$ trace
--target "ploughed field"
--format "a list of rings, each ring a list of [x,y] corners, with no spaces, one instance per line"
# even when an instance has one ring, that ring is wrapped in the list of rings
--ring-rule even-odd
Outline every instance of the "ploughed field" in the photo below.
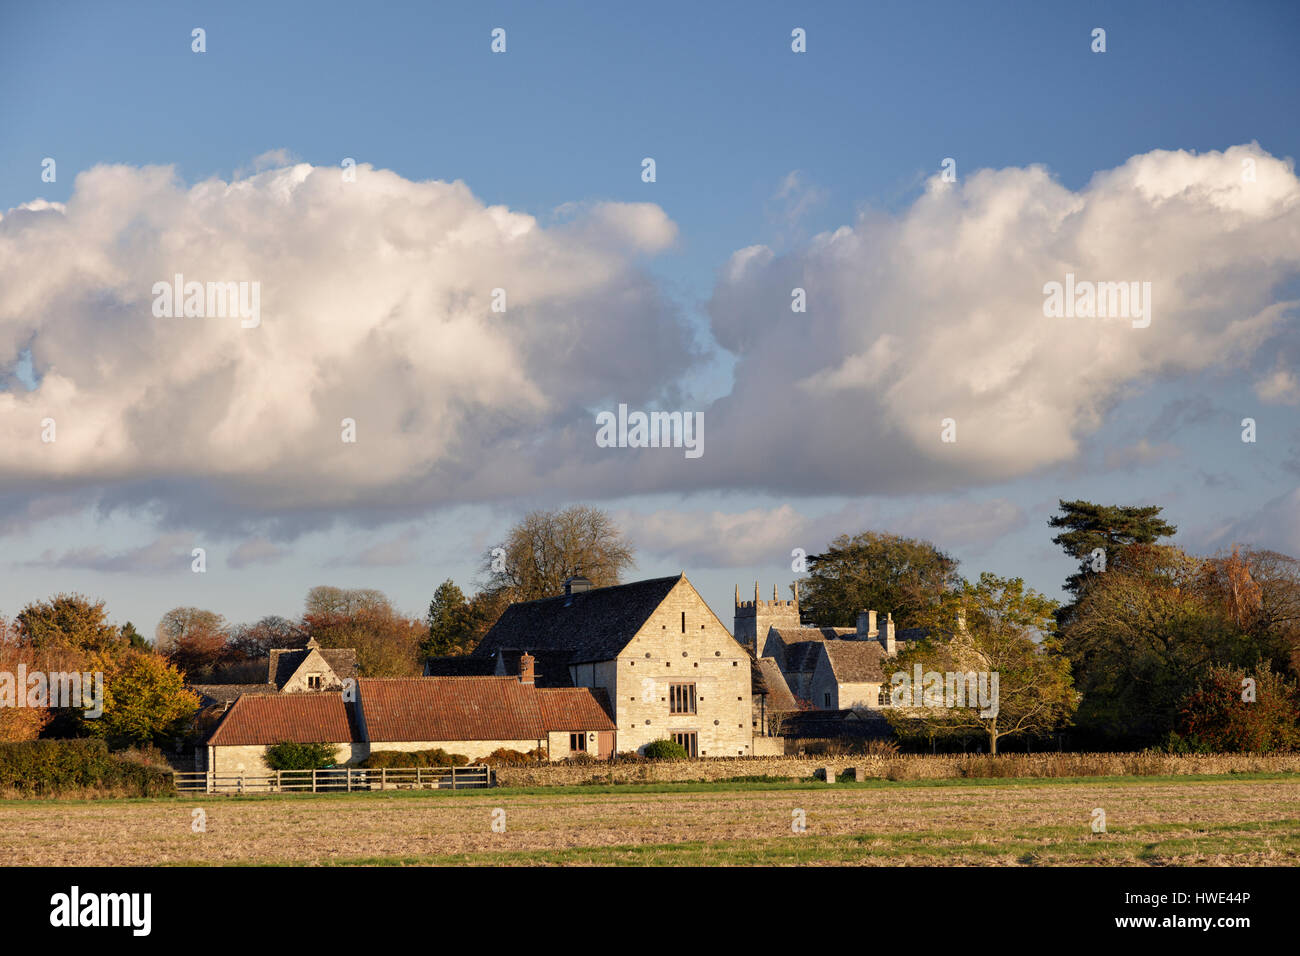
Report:
[[[268,864],[699,865],[943,865],[1300,865],[1300,775],[1211,779],[1117,778],[1071,782],[1053,780],[842,784],[752,783],[561,788],[547,791],[497,790],[235,798],[210,796],[134,801],[6,801],[0,804],[0,857],[10,865]],[[1105,812],[1105,833],[1093,831],[1097,807]],[[202,832],[195,832],[195,809],[203,809]],[[806,831],[791,828],[802,818]]]

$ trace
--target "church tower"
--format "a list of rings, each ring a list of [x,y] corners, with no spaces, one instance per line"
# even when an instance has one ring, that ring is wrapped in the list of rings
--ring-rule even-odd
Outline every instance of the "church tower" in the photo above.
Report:
[[[796,629],[800,627],[800,618],[797,582],[794,584],[794,600],[780,600],[774,584],[772,601],[761,601],[759,594],[759,586],[756,581],[753,601],[741,602],[738,585],[736,589],[733,631],[736,640],[757,656],[761,655],[769,628]]]

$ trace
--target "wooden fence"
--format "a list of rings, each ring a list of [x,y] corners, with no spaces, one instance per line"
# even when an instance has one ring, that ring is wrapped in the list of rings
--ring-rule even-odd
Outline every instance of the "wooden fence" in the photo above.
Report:
[[[346,767],[314,770],[293,770],[275,771],[259,774],[231,774],[209,771],[173,772],[174,785],[178,793],[225,793],[229,794],[309,792],[314,793],[376,791],[402,789],[459,789],[492,787],[495,783],[495,774],[486,764],[461,767],[398,768],[367,769]]]

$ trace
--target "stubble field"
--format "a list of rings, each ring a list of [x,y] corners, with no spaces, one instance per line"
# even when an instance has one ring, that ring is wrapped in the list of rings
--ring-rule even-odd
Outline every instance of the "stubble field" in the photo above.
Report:
[[[677,865],[1300,865],[1300,777],[1291,774],[1222,778],[1119,778],[1079,781],[870,782],[865,784],[753,783],[562,788],[544,791],[515,790],[68,802],[8,801],[0,804],[0,856],[8,865],[453,864],[502,865],[588,864]],[[1097,807],[1105,811],[1105,833],[1092,832]],[[196,808],[203,811],[201,832],[195,832]],[[803,818],[804,833],[791,827]]]

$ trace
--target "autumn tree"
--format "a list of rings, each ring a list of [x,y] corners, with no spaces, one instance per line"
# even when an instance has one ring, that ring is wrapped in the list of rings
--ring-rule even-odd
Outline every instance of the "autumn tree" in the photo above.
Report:
[[[1258,643],[1240,630],[1211,590],[1206,587],[1202,560],[1170,545],[1131,545],[1088,583],[1060,637],[1062,651],[1072,663],[1076,686],[1084,696],[1075,720],[1085,733],[1104,737],[1109,745],[1140,746],[1160,743],[1173,728],[1177,705],[1213,664],[1249,664],[1258,658]]]
[[[632,566],[634,550],[606,512],[588,506],[576,505],[557,511],[533,511],[511,529],[503,543],[485,554],[482,567],[486,582],[484,590],[505,595],[509,601],[526,601],[562,594],[565,579],[579,573],[591,580],[597,588],[620,583],[623,572]]]
[[[362,677],[394,677],[417,676],[422,672],[421,643],[428,635],[427,624],[400,615],[382,592],[371,589],[350,590],[331,587],[317,587],[310,591],[302,624],[305,633],[319,642],[322,647],[356,649],[358,670]]]
[[[823,553],[808,556],[809,576],[800,581],[800,604],[803,617],[820,625],[850,627],[855,625],[859,610],[870,609],[891,613],[898,627],[917,626],[923,612],[936,606],[944,595],[958,584],[957,561],[928,542],[896,535],[868,531],[851,537],[844,535],[837,537]]]
[[[194,607],[177,607],[168,611],[163,615],[155,629],[155,649],[161,653],[169,653],[173,644],[188,637],[202,641],[220,634],[223,643],[227,635],[226,631],[227,625],[223,616],[218,613]]]
[[[1300,748],[1300,694],[1294,681],[1288,681],[1265,663],[1253,674],[1242,668],[1214,666],[1179,706],[1176,734],[1170,739],[1172,747],[1204,752],[1276,752]]]
[[[20,611],[15,621],[19,644],[38,650],[67,649],[86,653],[117,652],[126,644],[118,628],[107,622],[104,601],[93,602],[80,594],[59,594],[47,601],[29,604]]]
[[[1255,645],[1261,657],[1274,667],[1294,677],[1300,676],[1300,560],[1277,552],[1234,545],[1229,549],[1203,561],[1198,586],[1210,600],[1218,604],[1237,629]]]
[[[0,742],[10,742],[36,739],[50,721],[53,713],[46,707],[17,707],[17,694],[26,694],[26,688],[17,687],[16,675],[21,664],[29,670],[42,668],[33,649],[20,644],[17,629],[8,619],[0,615],[0,674],[9,675],[14,682],[12,689],[14,700],[5,700],[0,689]]]
[[[363,612],[376,611],[382,613],[392,613],[392,608],[388,598],[380,590],[367,588],[356,588],[348,589],[331,586],[317,586],[310,590],[306,599],[305,616],[319,619],[342,618],[354,616]]]
[[[121,636],[128,646],[136,650],[146,651],[150,649],[150,645],[143,635],[139,633],[132,622],[128,621],[119,629]]]
[[[227,643],[229,635],[224,617],[214,612],[192,607],[177,607],[164,614],[157,628],[156,646],[174,666],[181,670],[191,682],[205,680],[210,677],[213,670],[229,658]]]
[[[84,719],[85,728],[93,735],[104,738],[113,745],[163,742],[166,738],[181,734],[199,706],[199,697],[184,688],[184,678],[181,672],[156,653],[132,653],[105,675],[103,716]]]
[[[304,646],[308,636],[301,623],[276,615],[268,615],[251,624],[240,624],[230,630],[221,663],[213,669],[211,679],[212,683],[252,683],[266,681],[269,655],[273,649],[299,648]]]
[[[979,706],[979,701],[962,706],[890,707],[884,714],[901,737],[958,737],[974,734],[986,737],[990,753],[997,753],[1000,739],[1015,735],[1044,735],[1065,724],[1077,705],[1077,695],[1072,687],[1069,662],[1058,655],[1050,635],[1057,603],[1026,587],[1021,578],[1002,578],[985,571],[975,583],[963,580],[955,590],[944,593],[938,606],[923,616],[932,625],[929,638],[903,646],[886,667],[913,679],[918,664],[922,673],[952,674],[954,690],[960,675],[984,673],[987,691],[993,692],[992,676],[997,675],[996,695],[990,707]],[[977,680],[974,688],[967,682],[962,685],[967,693],[980,685]],[[936,626],[946,620],[947,631]]]

